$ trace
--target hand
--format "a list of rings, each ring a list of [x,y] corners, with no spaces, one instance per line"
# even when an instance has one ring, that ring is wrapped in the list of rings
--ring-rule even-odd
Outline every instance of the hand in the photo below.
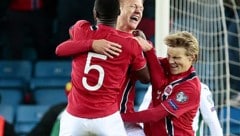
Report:
[[[144,52],[151,50],[153,48],[151,44],[147,41],[145,34],[141,30],[137,29],[138,30],[135,30],[132,32],[135,37],[135,38],[138,42]]]
[[[99,53],[105,55],[110,58],[114,58],[115,57],[120,55],[118,54],[120,54],[122,50],[121,49],[121,45],[120,45],[116,43],[111,42],[104,39],[99,39],[101,40],[94,40],[92,45],[93,51],[96,51],[94,52]]]
[[[139,37],[138,36],[144,39],[144,40],[148,40],[147,39],[145,35],[142,30],[137,29],[132,32],[132,33],[135,37]]]

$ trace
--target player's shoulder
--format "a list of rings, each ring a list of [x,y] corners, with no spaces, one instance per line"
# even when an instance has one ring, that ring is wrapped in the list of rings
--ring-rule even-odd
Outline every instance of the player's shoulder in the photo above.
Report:
[[[194,79],[188,80],[187,80],[184,82],[180,83],[178,87],[179,89],[192,94],[192,95],[196,95],[199,96],[201,91],[201,89],[199,81],[195,78]]]
[[[75,24],[70,27],[69,32],[71,38],[74,39],[79,39],[79,38],[90,30],[91,23],[85,20],[78,20]]]
[[[118,30],[115,31],[119,34],[117,35],[121,35],[122,37],[129,38],[133,38],[133,35],[130,33]]]
[[[201,82],[201,94],[207,95],[211,95],[211,92],[208,86],[205,84]]]
[[[179,84],[180,89],[181,88],[184,88],[188,90],[194,90],[198,89],[198,87],[197,83],[192,80],[186,80],[186,81]]]
[[[85,20],[78,20],[75,24],[76,26],[89,25],[91,24],[89,21]]]
[[[71,27],[74,28],[80,28],[87,27],[91,26],[91,23],[89,21],[85,20],[79,20]]]
[[[201,86],[206,87],[208,86],[205,84],[206,83],[201,82]]]
[[[117,31],[116,32],[111,34],[112,37],[115,37],[115,39],[119,39],[120,41],[120,42],[124,43],[124,47],[125,45],[128,46],[135,46],[137,44],[138,46],[138,43],[136,39],[130,34],[125,32]]]
[[[124,38],[128,45],[129,46],[130,45],[131,46],[140,47],[140,46],[138,42],[135,38],[134,36],[130,36],[122,35],[122,38]]]
[[[211,92],[208,85],[205,84],[201,82],[201,91],[210,92]]]
[[[195,88],[200,90],[201,86],[201,82],[198,76],[199,75],[194,74],[195,72],[194,68],[193,68],[187,72],[185,76],[187,76],[186,80],[185,84],[186,83],[191,86]]]

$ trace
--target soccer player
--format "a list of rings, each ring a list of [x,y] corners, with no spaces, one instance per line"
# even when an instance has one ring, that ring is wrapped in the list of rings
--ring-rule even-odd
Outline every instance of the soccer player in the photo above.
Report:
[[[211,91],[210,91],[208,86],[206,84],[202,83],[201,84],[201,90],[200,105],[199,110],[196,115],[194,119],[193,125],[195,133],[195,136],[203,136],[203,123],[205,123],[208,127],[212,136],[223,136],[223,134],[221,126],[218,118],[217,113],[215,109]],[[148,90],[145,95],[142,103],[139,108],[139,112],[140,111],[147,109],[151,101],[152,86],[149,86]]]
[[[203,136],[203,123],[207,124],[207,125],[209,128],[211,135],[212,136],[223,136],[223,132],[219,121],[217,113],[215,109],[214,102],[212,96],[212,94],[207,85],[203,83],[201,83],[201,89],[200,106],[199,110],[197,113],[194,119],[194,123],[193,124],[195,127],[195,132],[196,132],[195,136]]]
[[[149,80],[149,76],[147,72],[146,62],[144,58],[140,47],[136,40],[128,36],[129,34],[115,30],[114,28],[117,17],[120,13],[118,0],[95,0],[94,9],[97,25],[92,27],[89,22],[81,20],[77,22],[70,30],[70,34],[73,41],[93,39],[105,39],[120,44],[122,51],[117,58],[108,58],[107,56],[91,52],[87,52],[83,54],[73,54],[72,73],[72,78],[71,83],[74,85],[68,95],[68,103],[66,111],[62,115],[60,123],[60,136],[67,135],[86,135],[90,134],[110,136],[115,135],[124,136],[126,133],[119,113],[118,98],[122,85],[125,80],[127,72],[130,67],[136,76]],[[73,51],[72,49],[66,48],[58,48],[59,46],[56,49],[56,54],[60,56],[63,55],[67,55],[63,52]]]
[[[167,57],[160,60],[156,57],[153,47],[146,44],[141,44],[146,56],[151,77],[151,81],[153,89],[152,94],[152,102],[149,108],[145,110],[139,112],[122,114],[123,121],[134,122],[144,122],[144,130],[147,136],[194,136],[194,131],[192,125],[194,116],[195,116],[198,110],[200,101],[200,91],[201,87],[199,78],[196,74],[193,64],[197,61],[199,51],[198,42],[196,38],[190,33],[185,31],[181,31],[173,34],[168,35],[165,39],[165,43],[168,47],[167,52]]]
[[[119,16],[118,17],[116,28],[117,29],[124,32],[127,32],[127,35],[132,37],[134,33],[135,36],[140,36],[144,37],[143,33],[136,31],[135,30],[141,20],[143,12],[143,4],[144,0],[120,0],[120,8],[121,12]],[[104,39],[101,39],[97,40],[83,40],[77,41],[69,40],[64,42],[60,44],[59,48],[67,48],[72,50],[71,52],[62,52],[62,54],[66,55],[70,55],[92,51],[108,56],[109,58],[113,58],[117,56],[121,53],[121,49],[118,44],[108,41]],[[122,87],[121,92],[118,100],[121,114],[122,113],[129,113],[134,112],[135,87],[135,84],[136,80],[140,80],[143,83],[147,83],[145,81],[134,76],[133,72],[129,71],[126,77],[126,79]],[[138,124],[132,123],[126,123],[125,125],[128,135],[128,136],[135,135],[141,136],[145,135],[142,129]],[[62,49],[62,51],[66,50]]]

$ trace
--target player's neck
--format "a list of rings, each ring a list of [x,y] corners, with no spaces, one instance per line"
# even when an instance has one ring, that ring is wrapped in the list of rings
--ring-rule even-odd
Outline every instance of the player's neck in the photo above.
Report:
[[[100,20],[99,21],[98,19],[97,24],[101,24],[115,28],[116,28],[116,21],[104,19]]]

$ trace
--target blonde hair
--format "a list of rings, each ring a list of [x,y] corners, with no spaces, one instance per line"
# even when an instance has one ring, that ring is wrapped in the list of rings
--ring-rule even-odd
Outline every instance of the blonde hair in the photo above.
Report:
[[[181,47],[186,49],[186,55],[188,56],[192,56],[194,60],[193,61],[194,63],[197,62],[199,54],[199,47],[198,40],[190,33],[186,31],[182,31],[178,32],[171,34],[166,37],[165,37],[164,41],[167,46],[170,47]]]

